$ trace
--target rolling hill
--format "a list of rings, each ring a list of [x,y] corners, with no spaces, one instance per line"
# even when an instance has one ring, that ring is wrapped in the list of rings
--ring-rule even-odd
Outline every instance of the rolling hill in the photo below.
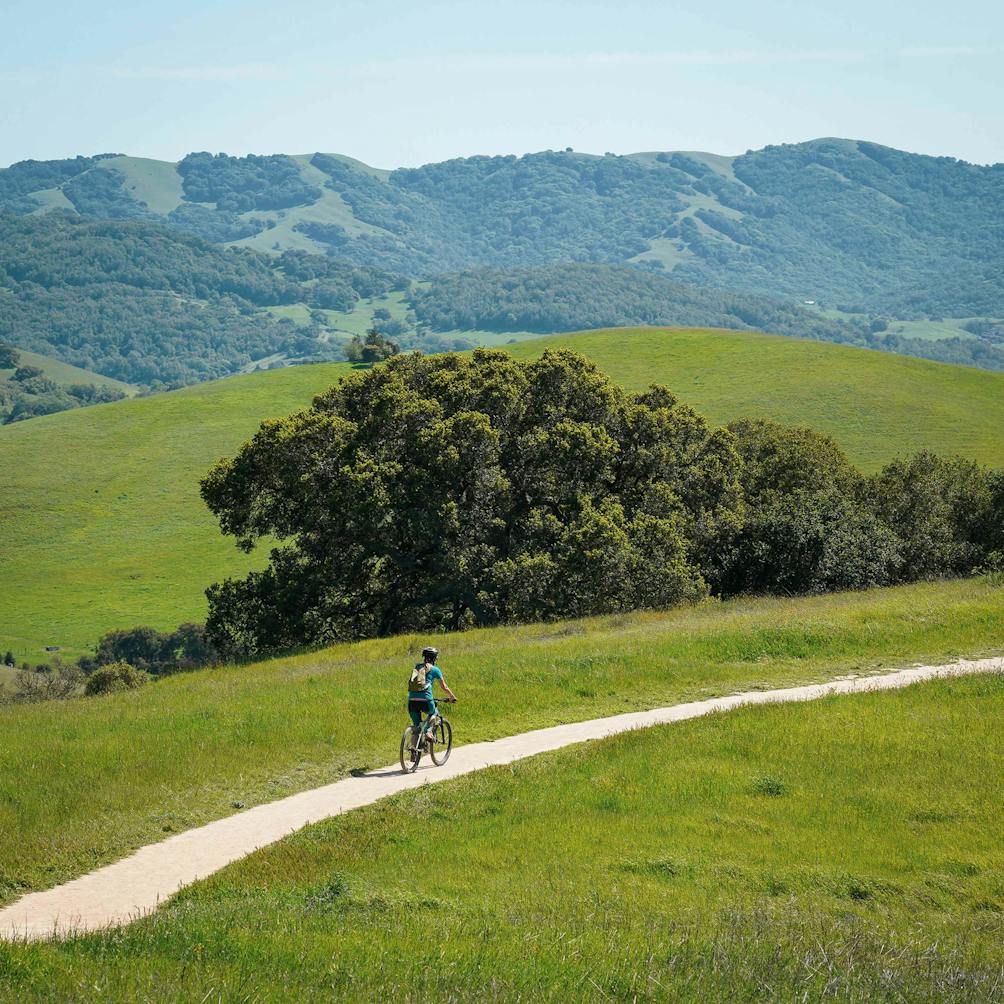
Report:
[[[62,386],[78,384],[92,384],[120,391],[128,396],[134,396],[138,390],[136,386],[89,370],[64,363],[56,359],[26,350],[19,350],[20,364],[41,369],[45,377]]]
[[[29,419],[37,416],[120,399],[137,393],[138,389],[134,386],[60,361],[37,353],[20,350],[12,350],[11,346],[0,343],[0,423],[5,424]]]
[[[690,331],[668,333],[642,328],[557,335],[506,347],[516,356],[525,358],[546,346],[565,345],[589,357],[626,388],[636,391],[655,381],[662,382],[715,423],[724,423],[739,415],[769,418],[788,424],[803,424],[834,436],[853,461],[865,470],[873,470],[892,457],[925,448],[948,455],[956,453],[995,467],[1004,466],[1004,375],[960,367],[757,333]]]
[[[990,676],[916,685],[899,692],[836,697],[818,704],[764,707],[617,736],[409,792],[305,829],[194,886],[130,927],[59,942],[9,946],[5,956],[21,1001],[78,1000],[95,985],[107,1001],[199,1000],[210,986],[221,999],[547,1001],[869,1001],[986,1002],[998,999],[1002,969],[1000,828],[1003,680]],[[433,842],[436,852],[419,883],[413,873]],[[434,948],[415,950],[415,927],[427,931]]]
[[[475,266],[524,267],[564,262],[633,263],[671,273],[676,281],[727,288],[909,318],[1004,316],[1003,233],[1004,172],[955,160],[917,155],[862,141],[830,138],[770,147],[736,156],[674,152],[595,156],[566,150],[516,156],[472,157],[412,169],[378,170],[344,156],[328,154],[247,156],[191,153],[176,164],[111,154],[46,162],[24,161],[0,172],[0,208],[30,214],[63,207],[93,218],[151,220],[199,234],[216,243],[235,243],[269,252],[296,249],[328,253],[346,261],[424,277]]]
[[[0,779],[17,787],[0,802],[0,903],[76,876],[137,846],[253,805],[394,761],[404,723],[402,669],[428,638],[399,635],[163,678],[141,690],[95,699],[0,707]],[[999,653],[1004,607],[1001,591],[978,578],[810,597],[745,598],[662,611],[465,631],[443,638],[443,667],[461,699],[452,714],[462,743],[494,739],[531,729],[746,690],[780,687],[919,661],[942,663],[963,652],[972,657]],[[520,679],[521,708],[512,712],[510,673]]]
[[[74,654],[88,648],[107,630],[146,622],[163,629],[204,616],[203,589],[214,580],[246,572],[250,560],[222,537],[198,495],[198,480],[215,460],[234,451],[265,420],[308,405],[311,397],[351,370],[345,363],[285,368],[203,384],[175,392],[37,419],[0,429],[0,455],[7,475],[0,483],[0,517],[10,530],[0,564],[0,607],[5,613],[0,648],[11,647],[20,660],[40,661],[44,645],[61,645]],[[540,353],[548,345],[567,344],[583,352],[630,389],[662,381],[716,424],[749,414],[806,424],[832,434],[858,465],[872,471],[893,457],[924,447],[1004,467],[1004,375],[808,341],[723,331],[641,329],[593,332],[529,341],[507,348],[518,354]]]
[[[521,268],[482,268],[442,274],[422,281],[297,250],[270,255],[238,247],[223,247],[150,220],[90,220],[64,212],[20,217],[0,211],[0,339],[118,381],[163,388],[298,362],[344,360],[346,343],[374,326],[401,348],[435,352],[517,340],[532,334],[633,325],[725,327],[861,345],[1004,371],[999,325],[975,318],[937,325],[928,321],[882,327],[867,317],[819,309],[756,294],[683,284],[661,274],[625,265],[570,263]]]

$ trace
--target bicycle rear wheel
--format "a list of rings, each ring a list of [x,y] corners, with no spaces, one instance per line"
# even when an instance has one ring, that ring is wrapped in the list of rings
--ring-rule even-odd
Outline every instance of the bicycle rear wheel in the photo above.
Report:
[[[407,726],[402,736],[400,750],[400,763],[402,770],[406,773],[413,773],[418,767],[421,757],[421,749],[416,746],[415,739],[415,731],[413,726]]]
[[[452,747],[452,727],[448,720],[442,717],[433,731],[433,741],[430,751],[430,755],[434,764],[438,766],[444,765],[449,758]]]

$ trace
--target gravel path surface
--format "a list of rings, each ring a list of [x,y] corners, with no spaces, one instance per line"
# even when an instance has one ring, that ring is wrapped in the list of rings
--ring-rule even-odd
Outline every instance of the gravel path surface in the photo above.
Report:
[[[935,666],[924,666],[876,675],[844,678],[825,683],[774,690],[756,691],[536,730],[503,739],[457,746],[444,767],[421,766],[415,774],[405,776],[396,764],[252,808],[139,849],[130,856],[54,888],[28,895],[0,911],[0,937],[7,939],[43,939],[124,924],[152,911],[176,891],[307,825],[364,806],[397,792],[452,778],[490,766],[504,764],[566,746],[640,728],[681,721],[748,705],[817,699],[831,695],[891,689],[934,678],[984,672],[1004,672],[1004,657]]]

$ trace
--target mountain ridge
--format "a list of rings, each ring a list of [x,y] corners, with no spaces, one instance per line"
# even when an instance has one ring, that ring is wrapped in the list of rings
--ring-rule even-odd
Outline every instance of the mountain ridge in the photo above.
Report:
[[[948,154],[932,154],[898,148],[874,140],[834,135],[827,135],[794,142],[769,143],[761,147],[747,148],[746,154],[774,147],[808,147],[819,144],[843,143],[848,145],[865,143],[917,157],[949,161],[979,168],[1004,166],[1004,162],[978,162]],[[543,153],[560,152],[560,148],[548,148],[517,154],[469,154],[446,158],[440,161],[427,161],[417,165],[400,165],[390,168],[380,167],[334,150],[317,150],[309,151],[240,154],[235,156],[286,156],[296,159],[308,158],[320,153],[341,158],[377,174],[385,175],[401,169],[417,169],[434,164],[480,157],[515,156],[520,157]],[[633,158],[654,156],[660,153],[674,153],[732,161],[744,154],[720,153],[708,150],[687,149],[671,150],[646,149],[625,152],[614,156]],[[174,160],[146,156],[141,154],[102,153],[89,155],[94,158],[127,157],[156,163],[177,165],[184,157]],[[29,157],[0,166],[0,171],[25,163],[53,163],[64,158],[37,158]],[[563,149],[582,157],[601,158],[610,154],[567,148]]]
[[[377,169],[344,154],[188,155],[175,163],[111,154],[44,162],[27,160],[0,171],[0,206],[20,214],[63,208],[99,218],[146,219],[192,231],[214,242],[266,251],[305,250],[421,278],[472,267],[520,267],[568,262],[630,264],[670,274],[676,281],[794,299],[826,300],[830,306],[909,317],[1004,315],[1004,165],[979,166],[954,158],[909,153],[863,140],[826,137],[797,144],[772,145],[732,156],[690,151],[643,152],[621,155],[557,151],[458,158],[414,168]]]

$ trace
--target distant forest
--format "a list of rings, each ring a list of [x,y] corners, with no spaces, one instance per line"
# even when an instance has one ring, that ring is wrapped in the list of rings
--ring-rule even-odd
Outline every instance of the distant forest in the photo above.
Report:
[[[88,220],[64,211],[26,217],[0,211],[0,341],[45,354],[104,375],[147,387],[164,388],[220,377],[254,367],[346,358],[344,342],[326,336],[326,311],[351,312],[360,301],[398,290],[410,308],[406,322],[379,311],[374,325],[397,347],[431,352],[466,346],[461,334],[466,330],[551,332],[638,324],[708,326],[761,330],[885,349],[1004,370],[1004,347],[999,326],[977,324],[972,340],[924,341],[881,334],[884,325],[829,320],[795,305],[763,296],[683,285],[650,270],[625,266],[566,264],[528,268],[464,270],[417,283],[394,273],[302,251],[270,255],[243,248],[226,248],[152,221]],[[308,322],[278,319],[265,307],[303,305]]]
[[[814,299],[850,312],[907,318],[1004,317],[1004,165],[978,166],[950,158],[916,155],[857,140],[823,139],[805,143],[768,147],[733,158],[675,153],[591,156],[567,150],[516,156],[472,157],[381,173],[344,157],[320,153],[307,160],[281,155],[235,157],[224,154],[191,153],[176,165],[163,164],[177,189],[176,204],[154,214],[117,155],[22,162],[0,172],[0,206],[20,215],[44,206],[65,205],[88,217],[158,222],[223,244],[260,236],[258,247],[282,253],[296,242],[287,236],[267,239],[277,224],[339,260],[422,279],[473,268],[523,268],[566,263],[633,264],[670,273],[674,281],[793,300]]]
[[[86,220],[62,212],[22,218],[0,212],[0,340],[124,381],[151,386],[177,386],[228,375],[279,354],[288,359],[317,360],[338,358],[338,347],[318,340],[319,328],[276,319],[260,308],[301,302],[348,311],[362,297],[392,290],[401,280],[378,270],[343,265],[322,256],[310,256],[309,266],[296,252],[276,259],[249,250],[222,248],[154,223]]]
[[[411,292],[416,318],[436,331],[476,328],[499,332],[526,331],[542,333],[634,325],[678,325],[749,329],[840,343],[995,370],[1004,370],[1004,333],[999,326],[970,324],[978,338],[921,339],[886,333],[884,320],[832,320],[789,303],[754,294],[683,285],[656,274],[631,267],[569,264],[529,269],[483,269],[440,276]]]
[[[526,331],[544,333],[604,327],[647,325],[655,326],[674,325],[753,329],[833,341],[852,341],[857,330],[842,322],[829,322],[801,308],[764,297],[682,285],[654,273],[626,266],[568,264],[526,269],[495,269],[473,270],[441,276],[411,294],[416,318],[435,330],[482,329],[493,331]]]

